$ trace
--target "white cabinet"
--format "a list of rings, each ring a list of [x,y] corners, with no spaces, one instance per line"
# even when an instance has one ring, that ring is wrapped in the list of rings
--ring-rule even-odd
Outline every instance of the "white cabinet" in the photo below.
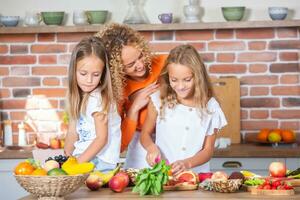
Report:
[[[0,191],[1,197],[0,199],[18,199],[29,194],[18,184],[13,175],[13,171],[15,167],[19,162],[24,161],[23,159],[0,159],[0,176],[1,184]]]
[[[224,171],[228,174],[230,174],[235,171],[248,170],[252,172],[263,176],[267,176],[268,174],[268,168],[270,163],[276,161],[282,162],[284,163],[286,162],[286,158],[212,158],[210,161],[210,165],[211,171]]]
[[[294,170],[300,167],[300,158],[286,158],[286,165],[289,170]]]

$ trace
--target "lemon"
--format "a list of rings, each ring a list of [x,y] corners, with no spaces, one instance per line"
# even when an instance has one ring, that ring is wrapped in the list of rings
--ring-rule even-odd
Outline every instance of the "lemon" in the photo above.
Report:
[[[273,132],[273,131],[269,133],[268,137],[268,141],[274,143],[280,142],[281,140],[282,139],[280,134],[276,132]]]

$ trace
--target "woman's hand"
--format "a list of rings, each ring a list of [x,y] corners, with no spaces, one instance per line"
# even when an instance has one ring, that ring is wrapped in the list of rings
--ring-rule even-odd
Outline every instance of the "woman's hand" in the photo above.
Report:
[[[188,163],[186,161],[182,160],[178,160],[171,164],[172,173],[175,177],[180,173],[189,169],[190,168]]]
[[[148,149],[146,159],[149,165],[152,166],[156,164],[156,158],[161,158],[161,154],[159,148],[158,149],[157,145],[153,144],[154,145],[150,145],[152,146],[146,149]]]

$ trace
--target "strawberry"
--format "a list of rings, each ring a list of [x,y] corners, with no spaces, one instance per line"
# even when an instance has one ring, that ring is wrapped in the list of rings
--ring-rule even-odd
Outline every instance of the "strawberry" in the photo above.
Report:
[[[275,186],[273,187],[277,187],[282,184],[281,183],[279,180],[278,180],[272,182],[272,187]]]
[[[263,189],[270,190],[271,189],[271,185],[267,184],[269,185],[265,185],[263,188]]]
[[[288,190],[292,190],[294,188],[291,186],[286,184],[282,185],[284,186],[284,189]]]

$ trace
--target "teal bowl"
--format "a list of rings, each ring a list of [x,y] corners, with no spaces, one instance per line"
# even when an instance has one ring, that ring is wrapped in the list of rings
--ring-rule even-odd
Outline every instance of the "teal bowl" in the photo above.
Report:
[[[53,11],[55,12],[41,12],[42,17],[45,24],[48,25],[61,25],[63,21],[65,13],[62,11],[63,12],[59,12]]]
[[[243,18],[245,10],[245,7],[222,7],[221,10],[222,8],[222,13],[224,18],[228,21],[239,21]]]

